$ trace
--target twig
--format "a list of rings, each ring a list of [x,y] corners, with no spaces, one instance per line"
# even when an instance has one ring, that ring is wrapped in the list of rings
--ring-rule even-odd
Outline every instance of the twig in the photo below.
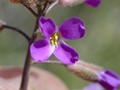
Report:
[[[15,31],[22,35],[24,37],[25,37],[28,42],[30,41],[30,37],[21,30],[17,28],[11,26],[5,25],[3,25],[3,28],[7,28],[7,29]]]
[[[54,6],[58,4],[59,0],[57,0],[54,2],[46,9],[45,10],[43,14],[44,17]]]
[[[98,71],[102,71],[103,69],[103,68],[94,64],[89,63],[81,60],[80,59],[77,63],[76,61],[76,64],[81,66],[84,67],[94,70]],[[59,61],[55,60],[48,60],[44,62],[34,62],[34,60],[33,60],[32,64],[56,64],[63,65],[67,66],[65,64]]]

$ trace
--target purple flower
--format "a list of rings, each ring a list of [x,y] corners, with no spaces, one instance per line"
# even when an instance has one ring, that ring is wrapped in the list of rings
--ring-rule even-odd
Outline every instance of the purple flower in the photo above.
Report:
[[[93,83],[84,88],[84,90],[104,90],[103,88],[105,88],[105,90],[113,90],[118,90],[118,87],[120,87],[120,78],[115,72],[108,70],[104,70],[106,71],[98,72],[97,74],[99,78],[99,80],[95,81],[97,83]],[[102,87],[101,87],[97,84],[99,83]]]
[[[79,58],[78,54],[73,48],[66,44],[63,40],[73,40],[78,39],[83,37],[85,33],[85,28],[83,22],[83,21],[78,18],[74,17],[69,19],[64,22],[58,27],[56,25],[52,20],[52,19],[49,18],[47,19],[43,17],[41,17],[39,21],[39,24],[43,34],[45,37],[45,39],[39,40],[31,44],[30,49],[31,56],[32,56],[35,62],[42,62],[46,60],[50,57],[52,53],[62,62],[65,64],[72,64],[76,62]]]
[[[98,76],[100,80],[98,80],[98,84],[99,83],[107,90],[117,90],[117,89],[120,85],[120,77],[114,72],[110,70],[105,70],[105,71],[98,73]]]
[[[91,83],[82,90],[104,90],[103,86],[102,88],[98,83]]]
[[[99,6],[101,2],[101,0],[60,0],[60,2],[59,3],[64,6],[71,6],[83,3],[83,2],[89,5],[90,6],[94,7],[95,8]]]
[[[89,5],[90,6],[94,7],[98,7],[101,2],[101,0],[85,0],[85,3]]]

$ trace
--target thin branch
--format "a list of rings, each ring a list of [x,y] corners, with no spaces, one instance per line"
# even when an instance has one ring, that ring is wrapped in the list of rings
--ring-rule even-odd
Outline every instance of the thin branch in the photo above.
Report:
[[[52,3],[49,7],[44,10],[43,15],[44,16],[56,5],[58,4],[59,0],[56,0],[56,1]]]
[[[7,29],[15,31],[22,35],[24,37],[25,37],[28,42],[30,41],[30,37],[21,30],[17,28],[11,26],[5,25],[3,25],[3,28],[7,28]]]
[[[45,16],[44,12],[45,12],[49,4],[49,0],[46,0],[46,2],[43,9],[43,15],[41,16]]]
[[[32,9],[26,5],[22,3],[22,5],[23,5],[34,15],[37,19],[38,15],[35,11],[32,10],[34,9]]]
[[[76,61],[76,64],[82,66],[93,70],[102,71],[103,69],[103,68],[94,64],[89,63],[81,60],[80,59],[77,63]],[[65,64],[59,61],[55,60],[48,60],[44,62],[34,62],[34,61],[33,59],[32,64],[56,64],[63,65],[67,66]]]

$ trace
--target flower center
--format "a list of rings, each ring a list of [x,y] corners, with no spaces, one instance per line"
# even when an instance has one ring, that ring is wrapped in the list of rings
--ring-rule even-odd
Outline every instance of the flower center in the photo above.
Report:
[[[52,34],[50,38],[50,43],[56,46],[57,47],[58,47],[58,43],[61,38],[61,37],[60,33],[56,32]]]

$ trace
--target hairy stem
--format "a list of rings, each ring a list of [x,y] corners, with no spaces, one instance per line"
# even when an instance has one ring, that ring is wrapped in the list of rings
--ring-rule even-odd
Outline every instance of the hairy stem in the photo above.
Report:
[[[5,25],[3,25],[3,28],[6,28],[17,32],[23,36],[24,38],[25,36],[25,39],[29,42],[30,41],[30,37],[25,33],[21,30],[17,28],[11,26]]]

